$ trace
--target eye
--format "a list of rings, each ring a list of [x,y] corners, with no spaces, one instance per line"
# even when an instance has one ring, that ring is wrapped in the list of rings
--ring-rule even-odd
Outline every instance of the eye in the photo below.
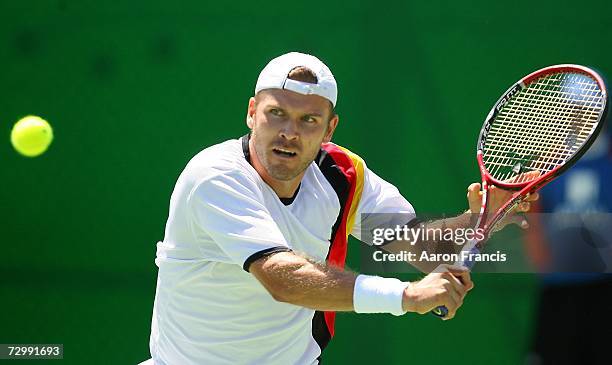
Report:
[[[275,108],[273,108],[269,110],[270,113],[275,116],[280,116],[284,115],[284,113],[281,109]]]
[[[316,123],[317,121],[318,120],[314,117],[310,115],[304,115],[302,118],[303,121],[307,123]]]

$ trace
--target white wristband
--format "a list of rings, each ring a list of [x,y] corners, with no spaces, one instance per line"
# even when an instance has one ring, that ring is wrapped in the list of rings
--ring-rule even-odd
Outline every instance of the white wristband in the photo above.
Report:
[[[404,291],[410,284],[394,278],[385,278],[377,276],[363,275],[359,275],[356,279],[353,296],[353,305],[356,313],[389,313],[397,316],[406,314],[402,307],[403,295]]]

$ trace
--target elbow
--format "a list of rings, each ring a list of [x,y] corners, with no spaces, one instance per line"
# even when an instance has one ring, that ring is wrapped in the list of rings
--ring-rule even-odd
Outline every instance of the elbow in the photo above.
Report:
[[[266,285],[267,290],[275,301],[284,303],[295,304],[300,304],[300,298],[303,293],[287,284],[288,283],[275,283],[271,285]]]
[[[268,291],[274,300],[278,302],[287,303],[292,303],[292,299],[288,292],[287,291],[280,289],[274,289],[272,290],[268,289]]]
[[[305,295],[303,288],[300,284],[302,281],[301,269],[309,263],[304,259],[289,253],[278,253],[266,259],[257,261],[252,264],[250,270],[251,274],[253,274],[269,293],[275,301],[299,305],[302,299]]]

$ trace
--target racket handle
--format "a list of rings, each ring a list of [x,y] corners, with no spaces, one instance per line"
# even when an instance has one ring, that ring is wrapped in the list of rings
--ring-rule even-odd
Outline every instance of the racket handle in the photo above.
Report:
[[[431,311],[432,314],[438,317],[443,318],[447,316],[448,314],[448,308],[447,310],[446,306],[439,306]]]
[[[441,318],[445,318],[448,314],[448,310],[446,306],[442,305],[437,307],[433,309],[430,313],[437,317]],[[461,266],[464,266],[470,269],[474,266],[474,261],[467,260],[460,263]],[[468,252],[471,254],[476,254],[480,253],[480,250],[476,247],[475,246]]]

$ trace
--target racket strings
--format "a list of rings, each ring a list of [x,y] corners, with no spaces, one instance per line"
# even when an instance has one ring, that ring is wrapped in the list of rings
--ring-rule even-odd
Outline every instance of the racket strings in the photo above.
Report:
[[[487,135],[483,152],[483,157],[486,169],[497,180],[518,183],[529,181],[555,168],[573,156],[588,139],[595,128],[605,105],[603,94],[596,81],[585,74],[573,73],[557,73],[542,77],[530,84],[507,102],[496,116]],[[529,171],[537,171],[541,174],[523,174]]]
[[[588,90],[598,86],[594,80],[590,85],[579,81],[581,75],[573,75],[563,86],[574,84],[572,93],[569,92],[563,93],[564,89],[556,90],[559,94],[565,94],[566,100],[556,100],[557,103],[561,102],[570,108],[553,108],[558,111],[553,115],[546,115],[551,108],[550,103],[546,103],[546,110],[542,118],[557,118],[558,124],[545,124],[543,130],[548,138],[548,145],[541,146],[549,149],[544,157],[558,157],[559,159],[555,161],[551,161],[550,165],[545,169],[549,170],[571,157],[588,138],[598,119],[598,110],[592,107],[588,100],[584,100],[584,95],[591,96]],[[549,94],[548,97],[558,99],[557,95]],[[554,126],[562,126],[558,129],[552,134]],[[566,143],[556,143],[562,141]],[[602,105],[598,107],[601,109]]]

